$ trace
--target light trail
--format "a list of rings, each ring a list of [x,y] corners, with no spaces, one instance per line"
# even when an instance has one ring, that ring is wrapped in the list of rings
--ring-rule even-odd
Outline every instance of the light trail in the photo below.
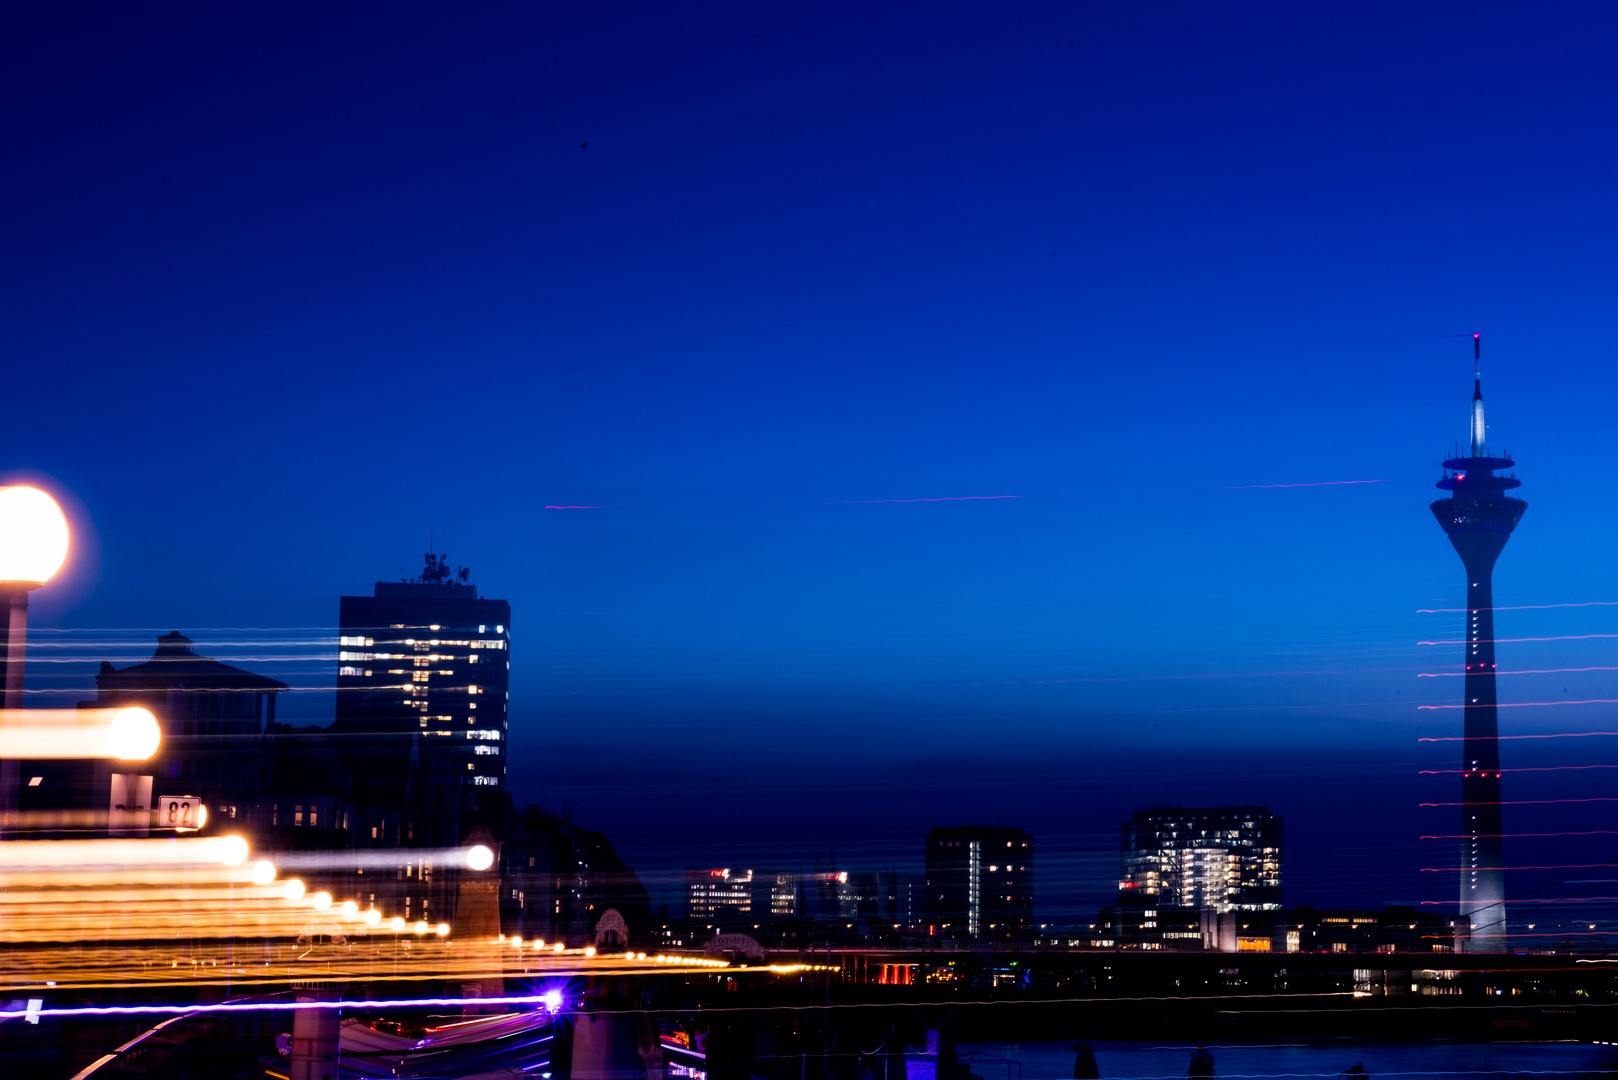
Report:
[[[1453,872],[1488,869],[1493,870],[1510,870],[1569,869],[1595,869],[1602,868],[1611,864],[1558,864],[1556,865],[1488,867],[1456,867],[1420,868],[1420,872]]]
[[[1503,768],[1491,770],[1498,773],[1511,772],[1564,771],[1598,769],[1616,769],[1618,765],[1581,765],[1577,766],[1558,766]],[[1464,775],[1470,770],[1460,769],[1448,770],[1418,770],[1418,775]]]
[[[1353,480],[1345,481],[1292,483],[1224,486],[1220,490],[1239,490],[1266,489],[1358,485],[1400,482],[1394,478],[1388,479]]]
[[[1618,699],[1579,699],[1561,701],[1496,703],[1492,706],[1479,704],[1419,705],[1417,710],[1435,710],[1481,708],[1542,707],[1618,703]]]
[[[1618,666],[1597,666],[1593,667],[1546,669],[1533,669],[1509,671],[1495,671],[1494,675],[1523,675],[1565,673],[1579,673],[1597,671],[1618,671]],[[1468,673],[1464,672],[1418,673],[1416,677],[1462,677]]]
[[[1488,643],[1514,643],[1535,642],[1618,638],[1618,634],[1584,634],[1541,637],[1528,637],[1509,639],[1488,639]],[[1448,640],[1422,641],[1415,642],[1418,646],[1457,645],[1475,644],[1464,639]]]
[[[1582,831],[1498,834],[1475,834],[1479,836],[1484,836],[1494,838],[1516,838],[1562,836],[1613,835],[1618,835],[1618,830],[1591,830]],[[1443,834],[1441,835],[1423,835],[1418,838],[1424,840],[1447,839],[1470,839],[1473,834]]]
[[[612,508],[605,506],[581,505],[547,505],[542,509],[551,510],[578,510],[601,509]]]
[[[928,498],[850,500],[823,501],[820,505],[842,505],[892,503],[913,503],[955,501],[971,501],[1017,499],[1022,499],[1026,496],[1016,495],[997,495],[989,496],[940,497]]]
[[[1595,606],[1618,606],[1618,600],[1609,602],[1588,602],[1553,604],[1504,606],[1499,606],[1487,609],[1493,611],[1524,610],[1536,610],[1560,608],[1573,608]],[[1416,609],[1416,613],[1462,613],[1484,609],[1460,608],[1448,608],[1444,609]]]
[[[380,1009],[437,1006],[464,1008],[470,998],[417,998],[399,999],[246,1003],[230,1002],[211,1004],[113,1006],[45,1008],[31,1012],[27,1010],[0,1010],[0,1020],[17,1018],[29,1015],[46,1016],[164,1015],[181,1013],[271,1011],[289,1011],[303,1009]],[[1269,993],[1211,995],[1154,995],[1106,998],[1107,1001],[1158,1001],[1233,1000],[1268,997]],[[863,1003],[800,1005],[779,1004],[765,1007],[770,1011],[822,1011],[871,1008]],[[547,994],[475,998],[477,1004],[544,1004]],[[1295,998],[1335,998],[1356,996],[1354,991],[1328,991],[1291,994]],[[1024,1004],[1016,999],[953,1002],[958,1006]],[[1040,999],[1037,1004],[1083,1003],[1097,1001],[1092,996],[1062,999]],[[760,1006],[744,1006],[708,1008],[702,1012],[758,1012]],[[593,1014],[644,1014],[645,1010],[592,1009]],[[933,1003],[926,1002],[890,1002],[890,1007],[920,1008]]]
[[[1594,731],[1595,732],[1574,733],[1538,734],[1495,736],[1491,737],[1496,741],[1511,740],[1537,740],[1567,738],[1575,738],[1618,735],[1618,732]],[[1467,736],[1457,736],[1453,737],[1421,737],[1416,740],[1422,742],[1466,741]],[[1433,706],[1422,706],[1419,708],[1438,708]]]
[[[1479,806],[1539,805],[1546,804],[1618,801],[1618,797],[1590,797],[1586,798],[1574,798],[1477,802],[1426,802],[1418,803],[1418,807]]]

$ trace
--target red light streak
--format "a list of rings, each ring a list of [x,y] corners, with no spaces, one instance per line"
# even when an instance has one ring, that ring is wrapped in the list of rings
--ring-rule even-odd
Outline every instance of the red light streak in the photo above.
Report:
[[[1373,479],[1371,480],[1360,480],[1321,482],[1270,484],[1243,485],[1227,486],[1220,490],[1237,490],[1266,489],[1354,485],[1375,484],[1391,482],[1398,482],[1397,479]]]
[[[1571,608],[1591,606],[1618,606],[1618,600],[1608,602],[1588,602],[1533,605],[1500,606],[1487,609],[1494,611],[1554,609],[1559,608]],[[1416,613],[1462,613],[1484,609],[1462,608],[1450,608],[1446,609],[1417,609]]]
[[[893,503],[913,503],[930,502],[1022,499],[1026,496],[1016,495],[996,495],[989,496],[940,497],[928,498],[850,500],[823,501],[820,505],[841,505],[864,504]]]
[[[1572,635],[1541,637],[1529,637],[1510,639],[1488,639],[1490,643],[1515,643],[1572,640],[1603,639],[1618,638],[1618,634],[1587,634],[1583,635]],[[1475,643],[1464,639],[1455,640],[1417,641],[1417,645],[1466,645]]]
[[[1578,673],[1594,671],[1605,671],[1618,670],[1618,666],[1597,666],[1593,667],[1550,669],[1532,669],[1509,671],[1494,671],[1495,675],[1518,675],[1564,673]],[[1425,673],[1418,673],[1417,677],[1464,677],[1468,672]]]
[[[1494,736],[1495,740],[1512,740],[1570,738],[1618,735],[1618,732],[1587,732],[1585,733],[1560,733],[1554,734]],[[1421,742],[1465,741],[1465,735],[1456,737],[1421,737],[1416,741]]]

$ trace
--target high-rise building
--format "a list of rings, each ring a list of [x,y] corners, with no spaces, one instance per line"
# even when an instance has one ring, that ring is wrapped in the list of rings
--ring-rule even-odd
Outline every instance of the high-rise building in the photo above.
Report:
[[[1210,908],[1220,912],[1239,910],[1273,910],[1281,908],[1282,819],[1263,807],[1185,808],[1156,806],[1136,813],[1121,826],[1120,902],[1162,908]]]
[[[1443,461],[1444,476],[1436,485],[1452,493],[1429,506],[1463,562],[1467,575],[1466,628],[1464,650],[1464,731],[1461,797],[1460,905],[1456,945],[1473,951],[1499,951],[1506,947],[1506,918],[1492,592],[1492,568],[1528,505],[1503,493],[1521,485],[1514,475],[1498,475],[1515,465],[1508,452],[1494,457],[1487,449],[1480,372],[1480,337],[1474,334],[1475,375],[1471,411],[1468,455]]]
[[[1007,938],[1025,936],[1033,932],[1033,837],[1022,829],[998,827],[941,827],[930,830],[925,849],[925,922],[927,935],[962,938]]]
[[[372,802],[407,806],[424,820],[409,822],[416,842],[447,846],[460,843],[461,821],[478,795],[495,795],[505,788],[509,667],[510,607],[506,601],[481,598],[464,568],[451,572],[443,556],[427,553],[424,573],[414,580],[375,583],[373,595],[340,597],[338,698],[334,731],[343,737],[354,768],[355,783]]]

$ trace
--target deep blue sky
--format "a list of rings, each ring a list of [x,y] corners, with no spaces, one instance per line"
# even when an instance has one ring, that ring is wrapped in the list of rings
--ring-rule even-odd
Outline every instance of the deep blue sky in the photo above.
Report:
[[[513,609],[514,792],[603,827],[639,865],[789,863],[828,846],[873,865],[914,854],[927,824],[1004,821],[1039,832],[1052,918],[1106,895],[1116,821],[1148,801],[1266,801],[1288,817],[1289,900],[1367,903],[1451,894],[1414,869],[1443,862],[1417,835],[1454,830],[1415,802],[1455,797],[1414,770],[1435,757],[1414,739],[1456,718],[1414,708],[1459,694],[1441,678],[1456,617],[1415,614],[1460,598],[1460,566],[1426,509],[1442,452],[1465,434],[1472,331],[1483,331],[1491,439],[1516,452],[1531,508],[1496,577],[1502,605],[1616,600],[1611,331],[1618,232],[1614,11],[1602,4],[1152,4],[1100,5],[325,5],[9,6],[0,39],[0,348],[8,373],[4,468],[46,482],[73,505],[81,543],[70,573],[35,598],[37,626],[184,629],[225,657],[230,627],[269,627],[322,660],[262,667],[300,685],[330,685],[329,629],[339,595],[418,566],[428,535]],[[1615,632],[1618,607],[1502,613],[1501,637]],[[1613,671],[1505,680],[1505,701],[1618,697]],[[1618,649],[1593,639],[1502,648],[1502,668],[1599,666]],[[1521,732],[1613,727],[1608,705],[1507,710]],[[1509,795],[1601,794],[1591,773],[1521,777]],[[1618,761],[1600,739],[1536,749],[1551,763]],[[1618,834],[1532,862],[1618,857]],[[1562,830],[1589,806],[1524,809]],[[308,690],[288,712],[319,720],[330,696]]]

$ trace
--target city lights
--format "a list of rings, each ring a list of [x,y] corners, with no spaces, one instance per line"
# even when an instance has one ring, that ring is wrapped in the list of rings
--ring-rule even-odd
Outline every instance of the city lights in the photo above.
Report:
[[[250,880],[257,885],[269,885],[274,881],[277,875],[276,867],[270,861],[262,860],[254,864]]]
[[[283,888],[285,897],[289,900],[294,901],[301,899],[304,895],[306,890],[306,885],[300,880],[295,878],[286,881]]]

